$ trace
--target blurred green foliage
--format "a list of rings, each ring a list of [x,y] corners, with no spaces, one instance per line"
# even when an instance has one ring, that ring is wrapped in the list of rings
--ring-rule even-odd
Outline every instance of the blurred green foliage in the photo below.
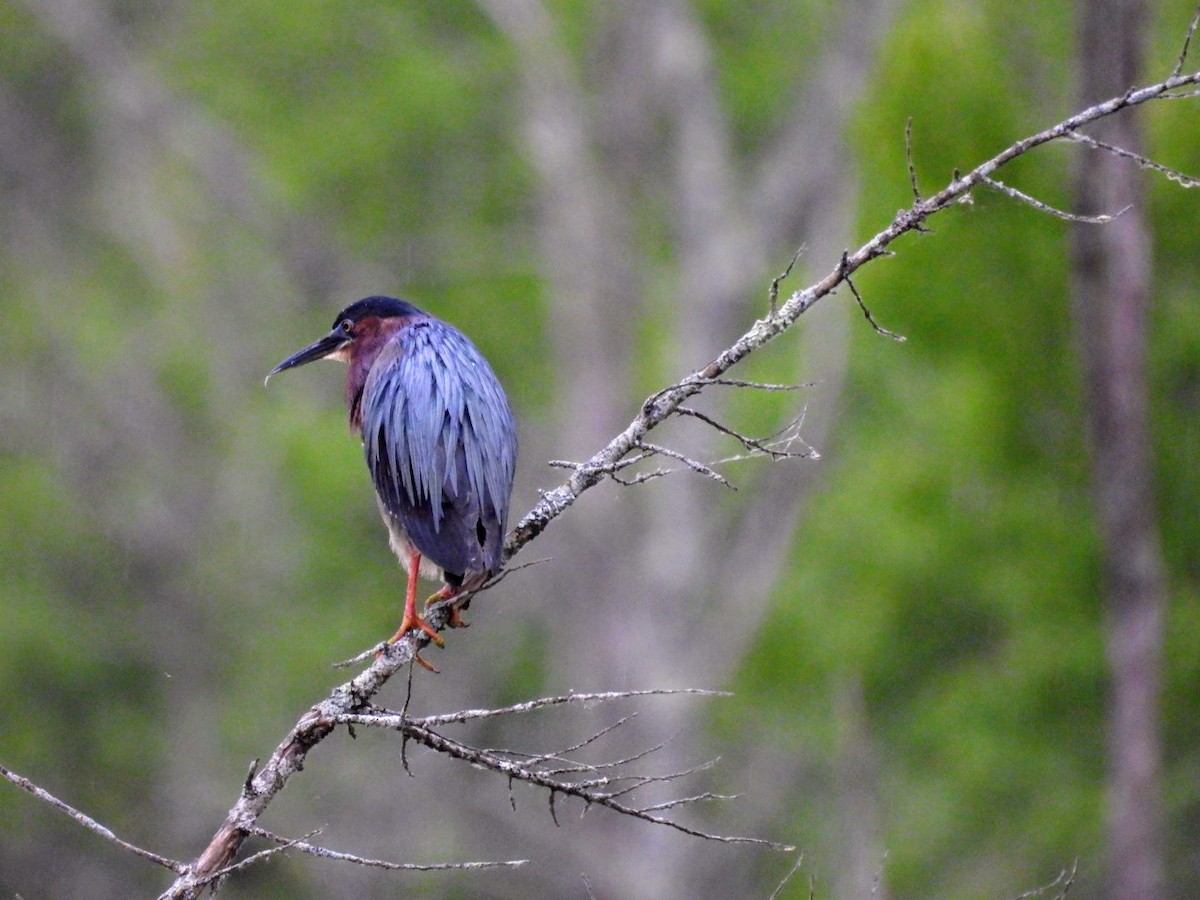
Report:
[[[848,401],[820,489],[796,538],[789,572],[774,597],[777,611],[743,677],[762,703],[797,711],[804,743],[824,740],[826,778],[836,771],[838,717],[828,698],[847,677],[861,680],[885,788],[886,880],[898,896],[996,896],[996,867],[1029,886],[1082,857],[1079,884],[1088,896],[1102,891],[1095,862],[1102,849],[1106,669],[1097,592],[1099,570],[1089,497],[1086,446],[1068,290],[1068,233],[1062,222],[982,192],[860,278],[860,287],[884,324],[909,338],[900,348],[862,327],[856,336]],[[906,119],[913,121],[913,159],[922,189],[930,194],[963,169],[1052,120],[1072,102],[1070,9],[1040,7],[1035,21],[1013,4],[951,4],[912,3],[890,34],[855,135],[863,181],[859,235],[868,236],[909,200],[903,137]],[[1193,196],[1163,182],[1148,192],[1157,252],[1151,342],[1162,528],[1172,573],[1167,715],[1169,779],[1190,784],[1169,799],[1175,884],[1195,883],[1186,848],[1196,807],[1192,695],[1197,682],[1189,632],[1197,597],[1196,369],[1200,356],[1195,287],[1198,244]],[[1058,207],[1069,206],[1073,154],[1053,146],[1020,161],[1003,179]],[[1151,155],[1194,173],[1200,163],[1193,140],[1196,111],[1167,106],[1147,113]],[[1151,75],[1170,70],[1186,11],[1162,9]],[[797,809],[810,847],[830,840],[819,795]],[[794,718],[770,718],[788,740]]]
[[[277,262],[288,237],[254,227],[282,210],[398,281],[393,292],[436,300],[437,313],[467,328],[508,384],[524,427],[545,421],[556,390],[532,226],[531,176],[519,147],[513,50],[471,3],[186,4],[157,15],[130,3],[127,39],[143,63],[244,147],[266,209],[240,220],[215,215],[192,167],[156,163],[120,181],[90,81],[60,40],[24,7],[0,2],[4,88],[38,104],[70,150],[45,205],[78,204],[48,227],[44,242],[5,242],[0,311],[0,570],[0,759],[137,840],[140,818],[171,806],[165,771],[191,736],[213,729],[237,766],[264,751],[337,676],[312,662],[341,658],[389,630],[398,580],[329,372],[309,373],[302,385],[258,387],[268,367],[325,325],[339,302]],[[763,631],[738,676],[739,701],[713,724],[798,747],[811,782],[796,786],[794,818],[778,825],[816,861],[835,840],[831,791],[845,739],[836,698],[847,684],[860,684],[878,767],[887,886],[894,896],[1006,896],[1101,852],[1105,670],[1079,381],[1068,297],[1068,235],[1063,223],[984,192],[864,271],[857,283],[881,323],[908,336],[903,346],[879,337],[856,315],[845,398]],[[910,201],[903,135],[911,117],[915,168],[925,192],[1073,108],[1072,23],[1066,6],[921,0],[898,10],[855,116],[851,140],[861,184],[856,234],[865,240]],[[1156,179],[1149,194],[1157,266],[1151,342],[1161,524],[1172,584],[1165,705],[1172,877],[1194,883],[1199,811],[1200,556],[1196,551],[1200,497],[1200,319],[1196,195]],[[833,3],[771,4],[760,16],[721,2],[700,2],[742,162],[773,125]],[[1183,102],[1146,112],[1151,155],[1200,174],[1195,104]],[[1073,151],[1051,146],[1005,173],[1014,186],[1059,206],[1069,205]],[[71,825],[23,826],[29,810],[0,786],[0,869]],[[536,634],[522,636],[488,702],[520,700],[544,685]],[[1189,9],[1162,3],[1154,23],[1152,76],[1170,69]],[[665,316],[650,297],[643,312],[640,386],[667,383],[654,325]],[[584,47],[595,9],[556,3],[570,47]],[[242,774],[225,775],[192,826],[201,832],[224,811]],[[741,398],[734,421],[776,421],[786,397]],[[120,223],[124,204],[162,213],[157,244]],[[153,890],[156,875],[131,862],[114,883]],[[186,829],[165,829],[163,852],[190,853]],[[770,255],[782,260],[806,235],[780,235]],[[647,231],[648,255],[669,256],[665,236]],[[356,295],[376,289],[352,274],[336,284]],[[181,714],[196,683],[207,686],[204,703]],[[776,363],[754,360],[744,374],[770,374]]]

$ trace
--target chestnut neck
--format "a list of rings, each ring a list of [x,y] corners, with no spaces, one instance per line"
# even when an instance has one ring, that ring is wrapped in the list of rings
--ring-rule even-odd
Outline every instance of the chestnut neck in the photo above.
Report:
[[[415,315],[384,318],[369,316],[359,321],[355,328],[355,337],[349,346],[348,368],[345,391],[351,429],[361,435],[362,419],[362,395],[370,372],[382,350],[399,332],[419,318]]]

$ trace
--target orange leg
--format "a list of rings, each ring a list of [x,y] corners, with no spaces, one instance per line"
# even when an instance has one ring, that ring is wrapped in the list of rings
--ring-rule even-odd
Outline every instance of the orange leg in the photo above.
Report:
[[[388,642],[395,643],[411,631],[419,629],[425,632],[433,642],[440,646],[444,646],[444,641],[438,633],[422,618],[416,613],[416,595],[421,556],[417,550],[410,550],[409,556],[408,579],[403,619],[398,630]],[[422,665],[428,665],[418,658]]]

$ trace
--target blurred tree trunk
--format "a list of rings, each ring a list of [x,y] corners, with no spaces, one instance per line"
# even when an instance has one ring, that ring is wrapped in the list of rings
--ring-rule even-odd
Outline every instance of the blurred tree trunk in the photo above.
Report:
[[[578,50],[561,34],[562,17],[540,0],[478,0],[479,6],[520,51],[525,149],[534,174],[559,395],[554,454],[584,459],[627,423],[642,398],[634,378],[649,322],[666,378],[699,367],[766,307],[766,288],[798,242],[810,239],[805,261],[828,267],[847,244],[856,182],[844,148],[845,126],[891,12],[890,0],[858,0],[844,28],[834,28],[778,125],[741,154],[718,81],[716,56],[701,13],[686,0],[627,1],[598,6],[591,41]],[[739,473],[739,512],[722,509],[723,490],[689,474],[638,491],[599,493],[547,536],[553,557],[571,561],[545,596],[546,666],[554,683],[613,686],[725,684],[753,642],[792,535],[808,474],[790,466],[749,478]],[[616,826],[577,845],[579,865],[586,870],[594,858],[621,859],[622,866],[590,873],[599,894],[653,896],[734,895],[751,875],[708,847],[681,845],[665,832],[636,834]],[[844,313],[832,308],[807,328],[822,344],[820,373],[797,361],[795,380],[826,379],[820,406],[832,411],[845,362]],[[799,762],[789,747],[747,747],[745,769],[793,784]],[[632,753],[657,729],[693,733],[702,726],[696,711],[682,708],[623,730]],[[665,438],[699,460],[718,458],[730,449],[711,433],[682,429]],[[777,821],[788,792],[774,791],[746,816],[758,822]],[[704,411],[721,419],[735,396],[703,397]],[[663,754],[682,767],[695,747],[671,745]],[[817,412],[804,437],[817,445],[827,416]],[[645,235],[665,235],[665,249]]]
[[[1076,225],[1073,292],[1086,381],[1086,411],[1092,446],[1092,482],[1102,542],[1104,578],[1102,587],[1111,678],[1108,720],[1108,886],[1112,898],[1153,898],[1163,896],[1160,694],[1166,583],[1156,523],[1146,377],[1146,324],[1150,293],[1151,260],[1139,170],[1131,162],[1094,151],[1085,155],[1077,186],[1079,207],[1085,214],[1133,208],[1106,227]],[[1088,103],[1120,92],[1135,83],[1142,58],[1144,5],[1140,0],[1082,0],[1078,8],[1082,99]],[[1136,112],[1100,122],[1094,137],[1138,152],[1142,134]]]

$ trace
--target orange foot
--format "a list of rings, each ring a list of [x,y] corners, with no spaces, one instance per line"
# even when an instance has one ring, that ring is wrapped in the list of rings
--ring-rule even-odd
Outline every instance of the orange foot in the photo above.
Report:
[[[438,633],[423,619],[414,614],[410,615],[407,610],[398,631],[388,640],[388,644],[395,644],[410,632],[418,630],[425,632],[433,642],[440,647],[444,645],[444,641]],[[437,673],[437,669],[420,656],[419,652],[414,652],[413,659],[426,670]]]
[[[422,631],[436,644],[440,647],[444,647],[444,640],[436,630],[412,610],[406,609],[404,617],[397,631],[387,643],[395,643],[412,631],[418,630]]]

